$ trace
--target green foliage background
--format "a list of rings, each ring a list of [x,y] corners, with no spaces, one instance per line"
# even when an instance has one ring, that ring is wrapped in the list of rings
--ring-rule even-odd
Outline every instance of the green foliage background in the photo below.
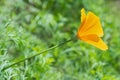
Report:
[[[0,0],[0,80],[120,80],[120,44],[119,46],[120,38],[120,27],[119,23],[120,15],[120,5],[119,7],[120,1],[118,0]],[[81,8],[85,8],[86,12],[90,11],[94,12],[96,15],[100,17],[104,31],[105,35],[104,35],[103,39],[110,48],[106,51],[102,51],[82,41],[78,40],[70,42],[63,46],[52,50],[33,58],[14,66],[4,71],[1,71],[3,68],[15,62],[32,55],[40,52],[45,49],[64,41],[67,40],[76,35],[78,28],[80,24],[80,12]]]

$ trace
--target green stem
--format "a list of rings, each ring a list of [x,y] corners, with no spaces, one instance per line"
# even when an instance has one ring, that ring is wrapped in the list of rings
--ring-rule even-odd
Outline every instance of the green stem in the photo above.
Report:
[[[68,40],[58,44],[45,50],[44,50],[41,52],[37,54],[35,54],[26,58],[25,58],[14,63],[2,69],[2,71],[3,71],[11,67],[24,61],[30,59],[43,53],[53,49],[61,46],[75,39],[77,37],[74,37]]]

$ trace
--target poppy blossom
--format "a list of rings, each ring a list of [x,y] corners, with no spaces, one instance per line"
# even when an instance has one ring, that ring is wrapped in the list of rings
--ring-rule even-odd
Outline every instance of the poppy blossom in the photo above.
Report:
[[[108,48],[108,47],[103,41],[101,38],[104,34],[103,31],[100,21],[99,17],[97,17],[94,13],[90,12],[87,13],[89,14],[85,14],[85,10],[83,8],[81,11],[81,24],[79,28],[77,33],[77,37],[81,40],[90,44],[102,50],[107,50]]]

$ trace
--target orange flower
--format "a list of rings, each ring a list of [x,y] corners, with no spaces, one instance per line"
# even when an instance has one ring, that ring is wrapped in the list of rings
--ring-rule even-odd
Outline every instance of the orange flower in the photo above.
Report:
[[[85,11],[83,8],[81,11],[81,24],[78,30],[77,35],[78,38],[92,45],[97,47],[98,48],[102,50],[107,50],[108,48],[108,47],[103,41],[101,38],[103,36],[103,32],[99,17],[97,17],[94,13],[90,12],[89,11],[87,15],[86,16]]]

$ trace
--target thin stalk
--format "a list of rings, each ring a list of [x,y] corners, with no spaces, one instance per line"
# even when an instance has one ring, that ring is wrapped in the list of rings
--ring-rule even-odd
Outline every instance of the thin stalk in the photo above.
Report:
[[[75,39],[77,37],[74,37],[68,40],[58,44],[45,50],[44,50],[41,52],[37,54],[35,54],[26,58],[20,60],[16,62],[15,62],[12,64],[2,69],[2,71],[3,71],[11,67],[24,61],[30,59],[39,55],[53,49],[61,46]]]

